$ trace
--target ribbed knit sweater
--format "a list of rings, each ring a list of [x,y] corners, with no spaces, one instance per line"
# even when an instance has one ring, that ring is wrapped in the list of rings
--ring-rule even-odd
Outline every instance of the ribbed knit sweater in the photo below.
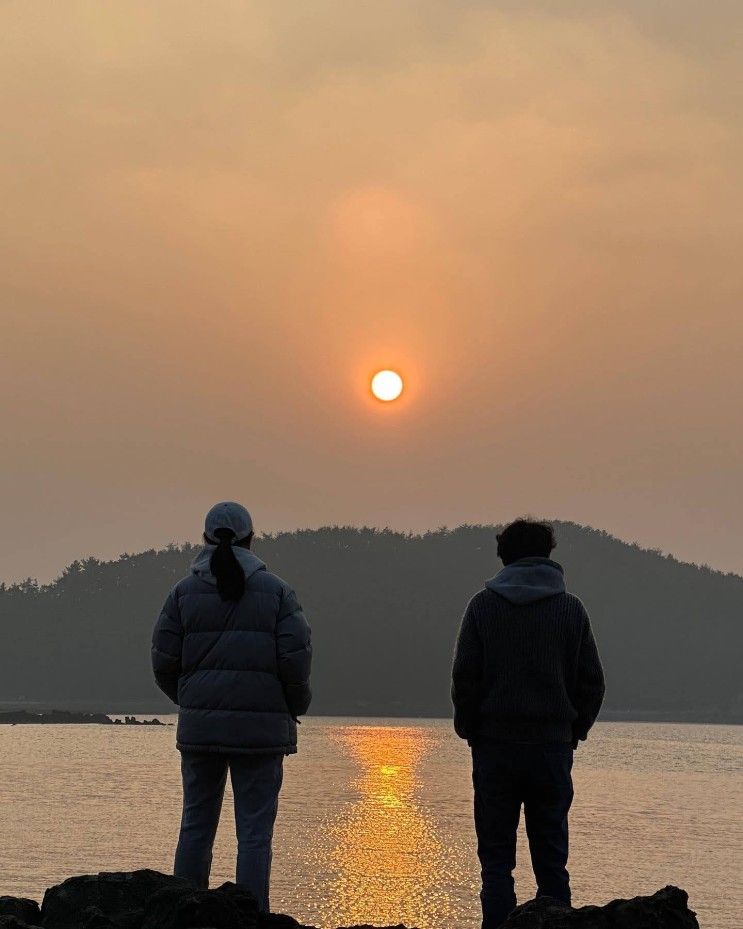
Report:
[[[453,669],[452,694],[456,732],[471,743],[481,739],[509,742],[560,742],[577,744],[578,739],[585,739],[600,710],[605,688],[603,671],[586,609],[578,598],[564,591],[561,566],[547,559],[525,559],[508,568],[470,601],[465,613],[457,641]],[[560,580],[552,589],[543,587],[545,577],[558,575]]]

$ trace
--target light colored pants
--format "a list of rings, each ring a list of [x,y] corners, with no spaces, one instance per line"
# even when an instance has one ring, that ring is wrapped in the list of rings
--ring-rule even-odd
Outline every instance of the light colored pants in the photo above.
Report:
[[[200,887],[208,887],[213,846],[220,816],[228,769],[233,789],[238,849],[236,883],[246,888],[253,894],[261,911],[268,912],[273,830],[278,807],[278,799],[283,777],[283,754],[230,755],[218,753],[182,753],[181,765],[183,784],[183,810],[180,833],[175,859],[174,874],[192,881]]]

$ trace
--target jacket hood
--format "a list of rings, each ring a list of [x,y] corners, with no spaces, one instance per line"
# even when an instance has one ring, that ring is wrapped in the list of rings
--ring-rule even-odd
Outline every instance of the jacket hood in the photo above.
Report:
[[[551,559],[540,557],[529,557],[517,561],[505,567],[493,578],[486,582],[486,587],[513,603],[519,605],[529,604],[566,592],[562,566]]]
[[[217,546],[206,544],[199,551],[191,563],[191,573],[211,584],[216,585],[216,579],[211,572],[210,565],[211,557]],[[249,550],[244,548],[235,546],[233,551],[244,572],[246,580],[258,571],[265,569],[265,563]]]

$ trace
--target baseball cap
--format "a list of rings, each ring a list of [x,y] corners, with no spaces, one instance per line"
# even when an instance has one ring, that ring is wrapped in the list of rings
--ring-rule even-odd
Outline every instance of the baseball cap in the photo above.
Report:
[[[220,529],[228,529],[233,531],[235,535],[234,541],[241,541],[251,534],[253,530],[253,524],[251,516],[247,509],[239,503],[227,501],[215,504],[207,514],[205,521],[205,534],[212,539],[216,538],[216,531]]]

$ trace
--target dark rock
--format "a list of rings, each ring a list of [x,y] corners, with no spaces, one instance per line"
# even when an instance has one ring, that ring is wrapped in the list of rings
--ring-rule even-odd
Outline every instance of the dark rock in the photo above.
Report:
[[[237,908],[245,920],[249,922],[255,922],[258,912],[258,907],[257,902],[250,892],[245,888],[230,882],[226,882],[216,889],[216,892],[225,895]]]
[[[86,908],[82,914],[80,922],[81,929],[117,929],[116,924],[99,908],[94,906]]]
[[[688,896],[685,891],[671,885],[650,896],[640,896],[627,900],[615,900],[604,906],[587,906],[574,909],[552,898],[540,897],[516,908],[503,925],[501,929],[699,929],[695,913],[688,909]]]
[[[290,916],[282,914],[269,913],[269,914],[262,913],[258,915],[258,925],[259,929],[312,929],[312,927],[301,926],[297,920]]]
[[[94,908],[120,929],[138,929],[141,923],[146,903],[158,891],[167,887],[193,888],[187,881],[150,870],[141,870],[136,872],[106,873],[73,877],[46,891],[41,909],[42,926],[46,929],[80,929],[84,913]]]
[[[33,929],[32,925],[25,922],[13,915],[2,915],[0,918],[0,929]]]
[[[584,923],[570,921],[575,919],[577,913],[581,913],[585,910],[601,910],[597,907],[586,907],[579,909],[573,909],[566,904],[551,897],[543,896],[531,900],[515,909],[503,925],[503,929],[550,929],[561,929],[568,926],[576,928]],[[602,926],[602,922],[596,922],[596,926]]]
[[[5,916],[11,916],[30,925],[39,925],[41,920],[40,908],[38,902],[25,898],[19,898],[7,896],[0,896],[0,917]]]
[[[40,913],[42,929],[307,929],[290,916],[258,913],[256,901],[246,890],[229,882],[213,890],[200,890],[187,881],[148,870],[130,873],[105,873],[72,878],[46,892]],[[501,929],[699,929],[695,914],[688,907],[688,896],[683,890],[670,886],[652,895],[625,900],[615,900],[603,907],[589,906],[574,909],[552,898],[542,897],[517,907]],[[39,924],[39,909],[33,902],[14,898],[0,898],[0,929],[31,929]],[[349,929],[373,929],[368,926],[356,926]],[[387,929],[406,929],[400,925]]]
[[[255,901],[249,895],[227,893],[222,890],[199,890],[192,887],[166,887],[155,893],[147,902],[141,929],[210,929],[249,929],[257,926]]]
[[[695,913],[688,908],[688,894],[683,890],[674,886],[668,886],[649,897],[638,896],[629,900],[615,900],[606,905],[603,909],[607,916],[610,929],[656,929],[660,927],[672,929],[700,929]]]

